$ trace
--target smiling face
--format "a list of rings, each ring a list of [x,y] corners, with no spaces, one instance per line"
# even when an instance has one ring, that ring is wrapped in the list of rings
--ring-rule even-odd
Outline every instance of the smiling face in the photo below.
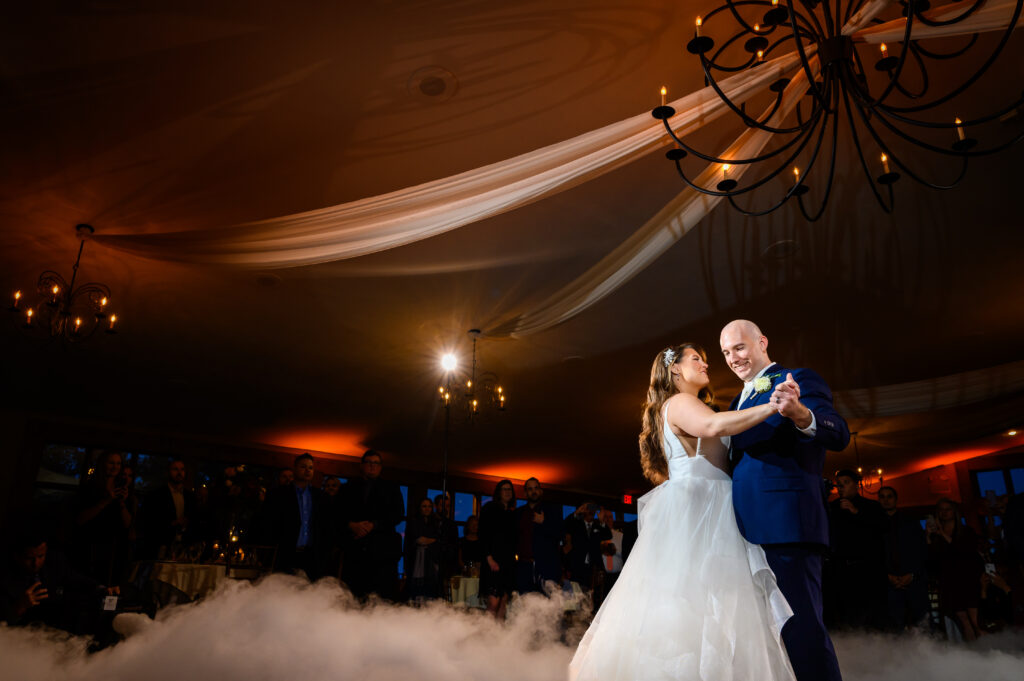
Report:
[[[692,348],[686,348],[677,362],[671,369],[675,380],[680,381],[691,388],[690,392],[698,392],[709,384],[708,365],[703,356],[696,350]]]
[[[742,381],[746,382],[751,380],[763,369],[771,363],[767,353],[768,340],[753,323],[741,319],[728,324],[722,331],[720,338],[720,343],[724,358],[731,369]]]
[[[420,512],[423,517],[428,517],[432,515],[434,507],[432,502],[428,499],[423,499],[420,504]]]

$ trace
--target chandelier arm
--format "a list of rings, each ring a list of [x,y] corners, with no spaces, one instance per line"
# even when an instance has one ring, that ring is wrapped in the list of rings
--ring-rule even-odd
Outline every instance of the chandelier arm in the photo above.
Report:
[[[735,113],[739,116],[748,127],[753,127],[768,132],[783,134],[788,133],[800,132],[805,128],[801,126],[786,128],[777,128],[766,124],[762,124],[752,118],[743,110],[735,105],[732,101],[722,90],[707,68],[706,60],[702,57],[701,61],[704,66],[705,75],[708,83],[714,90],[725,104]],[[672,137],[689,151],[690,151],[673,133]],[[707,157],[697,154],[697,155],[706,160],[711,160]],[[665,122],[668,129],[667,118]],[[781,99],[781,92],[779,96]]]
[[[716,61],[728,47],[745,35],[745,33],[740,31],[722,45],[718,49],[712,57],[708,59],[702,54],[699,55],[702,61],[707,61],[708,66],[718,71],[729,73],[734,73],[746,70],[753,64],[757,56],[751,55],[745,63],[735,67],[718,65]]]
[[[792,33],[794,38],[794,43],[797,49],[801,64],[808,81],[808,89],[826,110],[830,113],[835,113],[828,109],[828,103],[817,84],[802,42],[799,37],[795,21],[791,23],[793,29]],[[787,0],[787,4],[791,6],[791,2]],[[793,13],[791,7],[789,12]],[[812,11],[811,16],[815,16]]]
[[[1024,130],[1006,142],[989,148],[978,150],[972,149],[959,151],[954,149],[939,147],[916,138],[901,129],[888,120],[890,113],[883,109],[876,109],[875,112],[881,114],[876,117],[888,129],[909,142],[919,147],[945,156],[968,157],[976,157],[990,155],[1006,149],[1024,138]],[[921,121],[908,121],[923,127],[936,128],[951,128],[955,125],[930,123]],[[1024,104],[1024,98],[1021,98],[1018,105]]]
[[[802,199],[799,203],[801,211],[806,219],[810,222],[815,222],[820,219],[827,207],[830,197],[833,185],[836,164],[838,141],[838,116],[832,116],[832,135],[831,156],[829,162],[828,178],[825,187],[825,192],[818,209],[815,214],[809,215],[805,208]],[[835,104],[835,108],[838,109],[838,101]],[[838,99],[838,92],[834,96]]]
[[[786,0],[787,10],[790,16],[792,25],[797,22],[792,21],[792,17],[798,17],[804,21],[811,29],[813,33],[820,37],[826,36],[827,33],[819,21],[815,12],[810,11],[806,16],[793,10],[793,0]]]
[[[895,112],[891,107],[879,106],[872,110],[906,124],[933,129],[954,129],[957,124],[937,123],[930,121],[924,121],[908,117]],[[1001,118],[1024,105],[1024,93],[1020,98],[1008,104],[996,111],[984,116],[966,121],[961,121],[961,126],[972,126],[985,124]]]
[[[921,90],[918,94],[914,94],[901,84],[897,82],[896,86],[902,94],[911,99],[919,99],[927,93],[929,81],[928,76],[927,69],[921,56],[916,49],[915,41],[911,41],[907,44],[909,52],[913,55],[918,67],[922,80]]]
[[[878,98],[871,100],[865,85],[865,97],[863,100],[864,104],[871,108],[881,104],[887,99],[898,86],[899,79],[903,70],[909,50],[905,47],[901,52],[896,66],[893,70],[889,72],[889,84]],[[907,17],[903,41],[904,46],[909,45],[912,26],[912,18],[913,13],[909,13]]]
[[[1015,28],[1024,7],[1024,0],[1018,0],[1015,6],[1014,13],[1009,22],[1007,28],[995,49],[986,62],[970,77],[958,87],[945,95],[929,102],[909,107],[890,107],[890,111],[898,111],[908,113],[922,111],[939,105],[951,100],[966,90],[985,74],[1002,52]]]
[[[959,15],[947,20],[933,20],[926,17],[919,11],[915,7],[914,12],[920,22],[925,25],[933,27],[940,27],[953,25],[964,20],[976,12],[985,4],[986,0],[975,0],[974,4]]]
[[[970,39],[964,47],[953,52],[945,53],[933,52],[921,46],[921,40],[916,40],[912,41],[918,51],[926,57],[936,60],[943,60],[957,58],[963,55],[975,45],[980,35],[979,33],[970,34]]]
[[[773,212],[779,208],[791,198],[800,186],[804,186],[803,179],[799,179],[796,183],[789,188],[783,198],[773,206],[761,211],[749,211],[742,208],[735,203],[732,197],[744,192],[730,192],[727,197],[731,205],[739,212],[748,217],[759,217]],[[776,176],[800,154],[812,135],[808,134],[798,149],[770,175],[747,190],[755,189]],[[827,125],[822,125],[812,154],[804,174],[804,178],[811,173],[821,148]],[[800,193],[796,198],[801,199]]]
[[[846,114],[851,134],[863,173],[879,205],[885,213],[890,213],[894,206],[894,195],[891,184],[889,185],[890,201],[888,207],[879,192],[864,155],[856,125],[852,112],[852,108],[847,90],[843,88],[843,94]],[[856,107],[857,111],[865,125],[882,150],[892,158],[891,153],[878,137],[865,116],[861,107]]]

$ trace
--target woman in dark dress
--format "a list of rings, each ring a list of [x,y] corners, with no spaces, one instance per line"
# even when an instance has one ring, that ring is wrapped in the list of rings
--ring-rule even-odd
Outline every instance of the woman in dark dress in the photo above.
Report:
[[[137,501],[123,465],[122,454],[115,452],[103,452],[98,459],[92,475],[82,483],[78,495],[74,517],[75,532],[72,542],[76,568],[106,586],[119,586],[127,577],[127,570],[131,560],[131,544],[133,524],[137,508]]]
[[[984,565],[978,550],[978,536],[972,529],[962,524],[956,503],[948,499],[942,499],[936,505],[936,522],[928,522],[927,539],[929,551],[930,573],[937,575],[940,611],[957,623],[965,641],[974,641],[979,635],[978,611],[981,592],[981,577],[984,571]]]
[[[480,538],[485,554],[481,569],[480,594],[487,598],[487,611],[499,619],[504,619],[508,600],[516,582],[515,553],[517,526],[515,508],[516,499],[512,483],[506,479],[500,481],[495,488],[493,499],[485,505],[481,511],[480,524]]]
[[[482,542],[479,536],[479,519],[477,515],[470,515],[466,522],[464,535],[459,541],[459,554],[458,559],[461,570],[465,575],[478,577],[480,569],[485,557]]]
[[[439,569],[441,526],[441,518],[434,513],[433,503],[429,499],[425,498],[420,502],[418,512],[409,518],[406,530],[404,553],[409,596],[411,600],[419,602],[429,599],[437,598],[439,594]]]

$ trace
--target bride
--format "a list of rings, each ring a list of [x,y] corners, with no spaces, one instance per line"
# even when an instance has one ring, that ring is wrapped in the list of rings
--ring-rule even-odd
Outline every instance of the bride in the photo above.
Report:
[[[771,404],[722,414],[713,411],[705,353],[698,345],[687,343],[662,350],[653,362],[640,439],[641,460],[645,475],[658,486],[639,500],[639,537],[618,580],[591,623],[569,667],[569,678],[574,681],[675,681],[682,680],[731,681],[792,681],[794,677],[780,633],[792,612],[776,583],[762,549],[741,537],[734,514],[728,464],[728,447],[721,438],[745,431],[777,412]]]

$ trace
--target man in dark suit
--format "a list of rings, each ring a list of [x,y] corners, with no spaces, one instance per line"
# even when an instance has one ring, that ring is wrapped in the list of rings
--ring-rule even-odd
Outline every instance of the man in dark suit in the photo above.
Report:
[[[898,508],[898,494],[895,488],[883,485],[878,492],[878,501],[888,518],[888,530],[885,536],[885,547],[888,624],[890,630],[901,634],[907,627],[921,627],[925,625],[930,606],[928,599],[927,576],[925,569],[927,558],[926,536],[917,518]]]
[[[724,327],[719,340],[726,363],[745,384],[743,392],[732,402],[730,410],[742,409],[772,401],[780,413],[732,438],[733,484],[734,505],[740,531],[748,541],[762,545],[779,586],[795,613],[781,632],[798,681],[840,681],[841,676],[832,642],[823,622],[821,580],[823,555],[828,545],[828,518],[821,484],[826,450],[839,451],[848,445],[850,434],[844,419],[834,410],[831,391],[821,377],[809,369],[787,369],[770,361],[767,351],[768,340],[753,322],[737,319]]]
[[[594,571],[600,567],[601,543],[612,539],[611,529],[596,521],[595,517],[599,506],[591,501],[580,506],[564,523],[565,540],[568,551],[567,559],[569,578],[578,583],[587,591],[592,590],[594,579]]]
[[[270,491],[266,498],[263,519],[266,542],[277,547],[274,571],[291,572],[302,571],[312,581],[322,576],[330,556],[334,527],[329,500],[320,489],[316,489],[311,483],[315,474],[315,459],[307,452],[295,459],[293,481]]]
[[[559,586],[561,582],[561,543],[563,539],[563,522],[558,509],[542,501],[543,489],[538,479],[533,477],[525,481],[527,504],[516,509],[517,519],[517,589],[521,595],[532,591],[541,592],[545,582],[551,581]]]
[[[382,456],[374,450],[367,450],[362,457],[362,477],[350,480],[342,490],[342,530],[345,537],[342,578],[354,595],[361,598],[373,593],[392,601],[397,591],[397,562],[402,552],[402,540],[395,528],[405,514],[404,504],[398,484],[381,479]]]
[[[185,487],[186,471],[184,462],[179,459],[172,459],[167,468],[168,479],[167,484],[159,487],[147,494],[140,509],[140,522],[143,534],[142,539],[143,557],[148,558],[162,559],[169,556],[170,547],[175,544],[187,545],[197,541],[196,534],[198,506],[195,494]]]

